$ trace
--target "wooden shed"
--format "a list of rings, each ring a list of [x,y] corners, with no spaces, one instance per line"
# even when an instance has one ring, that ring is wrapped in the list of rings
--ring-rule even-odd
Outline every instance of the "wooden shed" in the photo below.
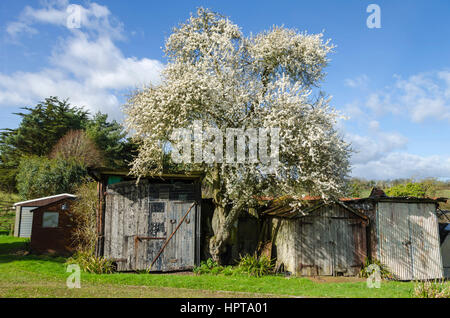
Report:
[[[439,235],[438,222],[436,212],[440,199],[405,197],[387,197],[381,190],[373,191],[369,198],[353,200],[345,203],[369,217],[371,221],[368,233],[368,254],[373,259],[377,259],[387,266],[390,271],[398,280],[416,280],[439,279],[443,277],[443,269]]]
[[[72,232],[74,226],[71,213],[74,197],[66,197],[31,210],[33,217],[30,245],[32,251],[38,253],[53,253],[65,255],[73,253],[72,238]]]
[[[110,171],[103,169],[98,169],[90,173],[98,180],[99,198],[101,208],[98,213],[98,227],[99,235],[98,254],[110,258],[116,262],[118,271],[134,271],[139,270],[162,271],[169,271],[190,270],[200,263],[200,244],[201,196],[201,176],[197,174],[185,175],[166,174],[156,177],[143,178],[139,181],[128,176],[128,171]]]
[[[75,196],[71,194],[63,193],[65,194],[60,194],[44,197],[34,199],[15,203],[14,205],[16,212],[15,222],[14,229],[14,236],[21,237],[30,238],[32,229],[33,219],[33,215],[31,211],[36,208],[58,201],[64,198],[74,198]]]
[[[295,212],[290,208],[282,207],[269,208],[264,215],[266,227],[270,233],[271,255],[277,259],[277,267],[300,276],[314,276],[318,275],[331,276],[355,276],[359,274],[366,257],[366,227],[368,223],[368,218],[341,202],[328,203],[320,202],[312,202],[312,206],[301,211]]]

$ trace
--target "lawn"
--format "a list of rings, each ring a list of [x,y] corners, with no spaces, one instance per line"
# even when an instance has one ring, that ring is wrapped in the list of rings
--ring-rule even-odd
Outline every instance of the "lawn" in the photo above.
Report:
[[[381,288],[368,289],[364,280],[352,278],[347,279],[325,278],[316,279],[276,276],[267,276],[260,278],[241,276],[205,275],[195,275],[191,273],[167,274],[144,274],[128,273],[100,274],[81,273],[81,289],[70,289],[66,287],[66,279],[70,273],[66,273],[65,258],[48,256],[26,255],[20,251],[26,247],[27,240],[5,236],[0,236],[0,297],[375,297],[411,297],[415,284],[411,282],[398,282],[388,281],[382,282]]]

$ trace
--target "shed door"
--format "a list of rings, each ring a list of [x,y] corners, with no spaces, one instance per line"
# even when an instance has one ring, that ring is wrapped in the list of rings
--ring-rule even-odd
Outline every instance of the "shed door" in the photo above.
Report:
[[[391,271],[395,275],[401,280],[428,279],[442,278],[442,261],[439,248],[439,244],[437,218],[433,211],[435,205],[431,204],[401,203],[380,202],[377,209],[378,223],[379,249],[379,258]]]
[[[409,219],[411,242],[412,264],[412,270],[414,279],[427,279],[442,278],[443,272],[442,259],[440,253],[440,243],[438,229],[438,223],[436,215],[433,212],[434,208],[434,204],[409,204]]]
[[[300,275],[309,276],[318,275],[316,266],[315,261],[315,252],[316,240],[315,233],[317,236],[318,233],[314,227],[314,223],[312,218],[305,217],[300,220],[298,225],[299,227],[300,238],[299,241],[299,249],[298,272]]]
[[[331,225],[330,220],[326,218],[316,217],[304,217],[299,220],[299,231],[300,235],[299,246],[298,274],[305,276],[326,275],[333,275],[333,270],[335,243],[335,232],[332,232],[330,227]]]
[[[168,271],[175,270],[185,270],[192,269],[195,264],[195,241],[196,207],[194,206],[191,210],[170,241],[164,251],[163,257],[165,266],[164,270]],[[174,232],[182,219],[193,203],[188,201],[172,201],[167,216],[167,236]]]
[[[353,251],[355,248],[354,243],[352,239],[351,226],[350,219],[336,219],[330,218],[330,231],[335,239],[332,243],[334,260],[333,273],[335,276],[340,275],[347,276],[353,264]]]
[[[361,241],[365,240],[365,228],[359,219],[349,218],[343,216],[339,217],[331,217],[329,214],[324,216],[310,217],[301,218],[298,222],[300,237],[298,250],[299,260],[298,274],[306,276],[318,275],[331,276],[343,275],[344,276],[355,276],[359,271],[366,255],[365,244]]]
[[[20,223],[19,228],[19,237],[31,238],[29,237],[31,237],[33,218],[33,213],[29,211],[36,208],[37,207],[21,207]]]
[[[323,217],[317,217],[315,221],[313,226],[315,227],[314,231],[316,236],[315,245],[315,262],[317,266],[318,275],[327,275],[325,276],[333,275],[334,259],[335,255],[336,239],[335,240],[336,233],[332,229],[332,224],[330,219]]]
[[[413,280],[411,254],[411,248],[410,233],[408,219],[409,216],[407,203],[402,203],[380,202],[377,209],[379,246],[379,260],[388,267],[393,274],[401,280]]]
[[[130,250],[133,250],[133,257],[134,261],[132,265],[132,269],[139,270],[147,270],[156,256],[158,252],[162,247],[168,235],[167,218],[170,208],[168,202],[160,201],[150,201],[148,205],[148,211],[145,211],[138,214],[138,233],[132,237],[133,241],[133,244]],[[163,258],[159,257],[151,269],[157,271],[161,271],[164,267]]]
[[[148,227],[146,233],[141,230],[140,235],[135,237],[134,253],[135,255],[135,270],[144,270],[149,269],[154,259],[156,260],[150,271],[162,271],[185,270],[192,269],[195,265],[195,239],[196,207],[194,206],[176,232],[175,231],[183,217],[193,203],[188,201],[170,201],[160,202],[152,201],[148,204],[150,213],[145,214],[148,219],[147,223]],[[167,245],[157,259],[158,254],[166,241],[168,240],[172,233],[174,233]]]
[[[365,240],[365,227],[360,219],[352,218],[341,218],[337,219],[331,218],[330,234],[334,239],[332,256],[334,256],[333,269],[332,274],[336,276],[342,275],[345,276],[354,276],[358,274],[361,268],[366,255]]]

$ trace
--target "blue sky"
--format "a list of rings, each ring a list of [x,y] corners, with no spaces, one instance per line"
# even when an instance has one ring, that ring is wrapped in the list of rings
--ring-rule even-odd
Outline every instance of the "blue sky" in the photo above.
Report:
[[[322,32],[337,46],[326,70],[328,74],[322,85],[323,90],[333,96],[332,105],[347,115],[348,119],[339,123],[339,128],[356,151],[352,158],[352,176],[380,179],[406,177],[420,178],[425,177],[450,178],[450,39],[450,1],[365,1],[359,0],[331,1],[136,1],[41,1],[3,0],[0,4],[0,128],[15,128],[20,117],[11,114],[21,107],[34,105],[45,97],[53,95],[69,99],[75,105],[84,106],[92,112],[100,110],[119,120],[122,119],[121,107],[129,91],[145,83],[158,83],[160,71],[166,62],[161,49],[173,26],[184,21],[201,5],[224,14],[241,27],[244,34],[257,33],[277,24],[311,33]],[[67,29],[67,7],[71,4],[82,5],[84,19],[80,29]],[[371,2],[381,7],[381,28],[368,29],[366,20],[370,14],[365,10]]]

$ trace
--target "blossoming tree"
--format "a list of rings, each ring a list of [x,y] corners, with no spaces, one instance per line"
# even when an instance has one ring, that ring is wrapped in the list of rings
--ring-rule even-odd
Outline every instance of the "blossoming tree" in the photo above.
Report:
[[[348,170],[349,146],[343,140],[334,127],[339,114],[329,106],[329,98],[321,93],[313,94],[324,77],[323,69],[328,63],[327,55],[334,48],[328,41],[324,41],[322,33],[311,35],[282,27],[276,27],[257,35],[244,36],[238,26],[219,14],[201,8],[184,23],[175,28],[167,40],[165,50],[168,60],[160,85],[146,87],[134,93],[125,108],[127,126],[139,143],[139,153],[132,166],[132,173],[141,176],[161,173],[163,169],[163,158],[175,142],[173,132],[174,128],[188,128],[201,121],[206,137],[209,128],[224,131],[229,128],[260,129],[279,128],[279,148],[270,152],[271,159],[276,153],[278,165],[268,172],[259,161],[249,160],[243,163],[233,163],[222,160],[208,160],[183,164],[183,169],[204,171],[206,181],[211,189],[215,208],[212,221],[214,236],[210,239],[209,248],[213,259],[220,262],[227,245],[233,225],[242,211],[256,205],[259,196],[276,195],[290,195],[295,198],[304,193],[319,195],[326,200],[339,196]],[[245,147],[246,156],[250,151]]]

